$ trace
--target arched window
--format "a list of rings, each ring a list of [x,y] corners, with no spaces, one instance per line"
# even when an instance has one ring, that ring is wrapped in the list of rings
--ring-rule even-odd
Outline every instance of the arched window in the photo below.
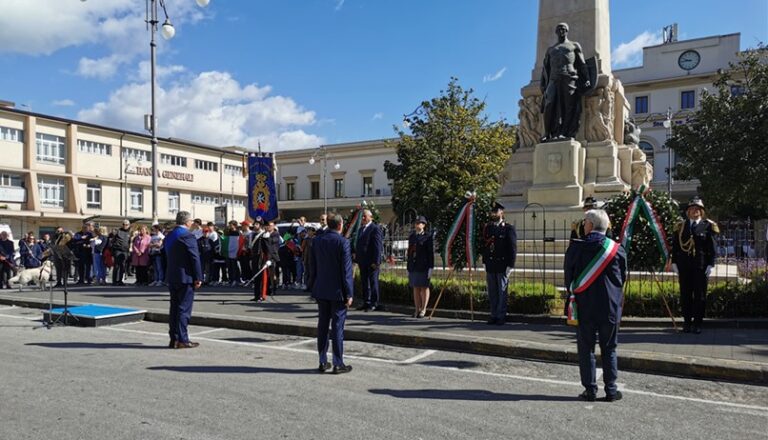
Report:
[[[640,149],[645,153],[646,157],[646,161],[653,166],[654,164],[654,148],[652,144],[646,141],[640,141],[639,146]]]

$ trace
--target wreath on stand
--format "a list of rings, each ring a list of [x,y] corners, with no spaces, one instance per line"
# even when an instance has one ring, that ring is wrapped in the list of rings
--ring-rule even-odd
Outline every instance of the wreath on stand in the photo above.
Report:
[[[611,238],[622,244],[629,245],[627,249],[629,270],[642,271],[658,272],[664,269],[668,262],[671,239],[675,224],[680,218],[679,205],[664,192],[649,190],[643,187],[617,195],[609,200],[605,209],[608,214],[612,224]]]

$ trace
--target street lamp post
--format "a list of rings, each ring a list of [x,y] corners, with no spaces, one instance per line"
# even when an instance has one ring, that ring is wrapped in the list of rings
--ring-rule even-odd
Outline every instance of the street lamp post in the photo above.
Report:
[[[667,179],[667,187],[668,195],[671,200],[672,196],[672,150],[669,145],[669,139],[671,138],[672,118],[672,111],[671,107],[669,107],[666,114],[666,119],[664,120],[663,125],[666,130],[666,140],[665,144],[667,149],[668,156]]]
[[[323,177],[323,214],[327,214],[327,187],[326,183],[327,179],[327,164],[328,158],[332,156],[324,145],[321,145],[314,151],[308,162],[310,165],[314,165],[316,161],[316,157],[322,159]],[[336,160],[334,164],[334,169],[336,170],[340,169],[340,163]]]
[[[150,32],[151,100],[151,114],[145,120],[145,128],[151,132],[151,169],[152,217],[154,222],[158,222],[158,210],[157,206],[158,192],[157,169],[158,159],[157,146],[158,142],[157,135],[156,92],[156,42],[155,35],[159,21],[158,18],[158,2],[162,8],[165,16],[165,20],[161,28],[161,33],[164,39],[169,40],[175,36],[175,30],[169,18],[164,0],[151,0],[147,3],[146,20]],[[210,0],[196,0],[198,6],[203,7],[207,6]]]

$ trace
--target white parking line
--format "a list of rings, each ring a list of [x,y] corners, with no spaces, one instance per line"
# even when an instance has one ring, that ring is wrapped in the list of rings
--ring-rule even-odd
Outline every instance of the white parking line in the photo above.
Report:
[[[19,319],[29,320],[33,321],[42,319],[42,317],[36,317],[20,316],[10,315],[0,314],[0,317],[10,318]]]
[[[312,342],[316,342],[318,340],[316,339],[307,339],[301,341],[295,342],[288,344],[282,345],[282,347],[292,347],[301,345]]]
[[[223,330],[227,330],[224,328],[215,328],[213,329],[206,330],[199,332],[195,333],[191,333],[190,336],[195,336],[195,337],[200,335],[207,334]]]
[[[427,350],[423,352],[410,358],[400,362],[403,364],[409,364],[425,358],[437,352],[436,350]]]

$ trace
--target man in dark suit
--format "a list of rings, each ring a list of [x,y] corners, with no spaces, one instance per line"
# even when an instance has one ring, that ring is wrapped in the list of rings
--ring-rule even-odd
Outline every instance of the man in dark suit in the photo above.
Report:
[[[566,252],[564,268],[566,285],[570,293],[575,295],[578,313],[577,344],[581,382],[586,390],[578,397],[587,401],[595,401],[597,392],[596,365],[594,351],[597,334],[601,351],[603,374],[606,395],[605,400],[611,402],[622,398],[621,392],[617,390],[617,335],[621,317],[623,298],[623,286],[626,279],[626,254],[619,244],[604,235],[610,222],[605,210],[590,210],[585,215],[585,236],[581,239],[573,239]]]
[[[706,293],[709,276],[715,265],[716,251],[716,235],[720,233],[716,222],[704,218],[705,211],[703,202],[699,197],[695,197],[689,201],[686,213],[689,219],[676,223],[672,239],[672,270],[679,274],[679,282],[682,311],[684,319],[683,332],[700,334],[706,306]]]
[[[201,286],[203,279],[200,257],[196,237],[189,229],[193,222],[191,215],[188,211],[178,211],[176,218],[176,227],[165,238],[164,247],[168,260],[166,278],[170,293],[169,330],[170,341],[169,348],[195,348],[200,344],[189,340],[187,329],[191,315],[194,298],[194,290]]]
[[[516,244],[516,231],[513,225],[505,224],[503,206],[496,202],[491,209],[491,221],[486,224],[483,230],[484,247],[483,260],[486,271],[487,292],[489,297],[491,318],[486,324],[493,325],[502,325],[506,322],[507,304],[507,293],[509,272],[515,265],[517,249]]]
[[[330,336],[332,340],[333,364],[333,374],[347,373],[353,368],[343,362],[343,333],[348,307],[352,305],[353,295],[353,269],[350,244],[341,234],[343,218],[337,214],[330,214],[328,218],[328,230],[314,240],[311,253],[312,265],[316,269],[311,272],[310,284],[312,288],[312,297],[317,300],[319,314],[318,323],[318,342],[319,364],[318,371],[322,373],[331,368],[331,364],[327,363],[327,352]],[[332,336],[328,334],[330,323]]]
[[[379,305],[379,271],[383,246],[383,235],[380,227],[373,222],[373,217],[370,210],[364,210],[362,216],[361,224],[357,233],[356,243],[353,257],[359,267],[364,304],[357,308],[365,311],[374,310],[383,310],[383,306]]]

